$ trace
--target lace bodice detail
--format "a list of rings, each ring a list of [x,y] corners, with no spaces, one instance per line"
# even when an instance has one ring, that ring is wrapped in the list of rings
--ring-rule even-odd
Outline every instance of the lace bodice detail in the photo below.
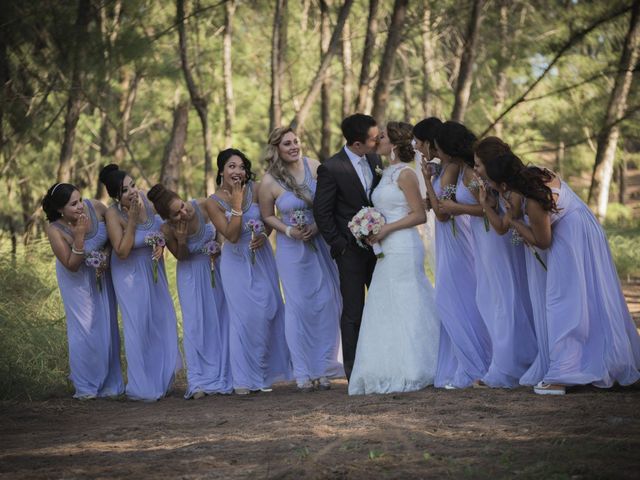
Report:
[[[372,194],[372,200],[375,208],[381,212],[385,218],[387,223],[393,222],[404,217],[409,213],[410,209],[403,191],[398,187],[397,183],[400,173],[406,168],[411,168],[409,165],[400,163],[389,167],[384,170],[380,182]]]

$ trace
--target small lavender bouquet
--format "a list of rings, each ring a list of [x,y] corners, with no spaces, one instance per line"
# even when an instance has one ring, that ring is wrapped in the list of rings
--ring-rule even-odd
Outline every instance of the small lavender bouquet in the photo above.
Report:
[[[157,231],[156,232],[152,232],[146,235],[144,242],[146,245],[150,246],[153,250],[157,247],[166,247],[166,241],[164,236],[161,232]],[[157,283],[158,277],[158,266],[159,260],[153,258],[153,252],[152,254],[152,263],[153,279],[154,283]]]
[[[261,234],[265,232],[265,225],[261,220],[251,219],[245,223],[246,226],[251,233],[251,241],[255,240],[255,236]],[[256,254],[254,249],[250,249],[251,259],[251,264],[254,265],[256,260]]]
[[[216,287],[215,276],[215,259],[216,255],[220,253],[220,245],[215,239],[211,239],[204,244],[201,249],[201,253],[209,256],[210,266],[210,277],[211,287],[214,288]]]
[[[103,288],[102,282],[102,278],[105,272],[108,268],[108,256],[105,250],[93,250],[85,255],[85,265],[91,268],[95,268],[95,273],[96,283],[99,291],[101,292]]]
[[[291,212],[290,217],[290,221],[292,225],[301,229],[302,229],[309,224],[309,219],[304,209],[296,209]],[[317,252],[317,249],[312,240],[305,243],[315,252]]]
[[[455,200],[456,190],[456,185],[452,184],[447,184],[443,189],[442,193],[439,198],[441,200]],[[455,217],[451,214],[450,219],[452,231],[454,238],[457,234],[456,226]]]
[[[536,249],[525,241],[522,236],[518,233],[516,229],[512,227],[510,230],[511,234],[511,241],[512,245],[517,246],[524,243],[528,247],[542,267],[547,272],[547,267]]]

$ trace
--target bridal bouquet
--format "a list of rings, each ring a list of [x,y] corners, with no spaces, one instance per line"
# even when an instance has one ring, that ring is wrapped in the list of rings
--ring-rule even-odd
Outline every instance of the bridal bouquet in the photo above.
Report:
[[[153,251],[157,247],[166,247],[166,241],[164,236],[161,232],[157,231],[149,233],[145,236],[144,243],[152,248]],[[157,283],[158,277],[158,266],[159,260],[153,258],[153,252],[152,254],[152,263],[153,279],[154,283]]]
[[[245,224],[248,229],[251,233],[251,239],[252,241],[256,238],[254,237],[265,232],[265,227],[264,223],[260,220],[250,219]],[[250,248],[251,260],[252,265],[254,265],[256,260],[256,255],[255,250],[251,249]]]
[[[201,249],[201,253],[209,256],[210,266],[210,277],[211,287],[214,288],[216,287],[215,276],[215,256],[220,253],[220,245],[215,239],[211,239],[203,245]]]
[[[93,250],[85,255],[85,265],[91,268],[95,268],[95,275],[97,286],[99,291],[102,291],[102,278],[104,273],[108,268],[108,257],[107,253],[103,250]]]
[[[352,219],[348,224],[349,229],[356,239],[356,241],[361,248],[366,248],[362,241],[373,234],[377,234],[380,232],[381,228],[386,222],[384,216],[373,207],[363,207]],[[377,243],[372,244],[373,251],[377,258],[383,258],[384,254],[379,244]]]
[[[292,225],[302,229],[309,224],[309,220],[306,213],[304,209],[296,209],[291,212],[290,217],[290,221]],[[312,240],[305,242],[314,252],[317,252],[317,249]]]
[[[442,193],[439,198],[441,200],[455,200],[456,190],[456,185],[450,184],[445,186]],[[451,226],[453,235],[455,237],[457,232],[455,218],[452,214],[450,217]]]

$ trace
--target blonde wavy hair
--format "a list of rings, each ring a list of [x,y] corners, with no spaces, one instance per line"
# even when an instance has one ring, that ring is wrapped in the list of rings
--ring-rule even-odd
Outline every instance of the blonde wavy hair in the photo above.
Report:
[[[306,185],[299,185],[287,169],[278,152],[278,148],[284,136],[288,133],[297,133],[290,127],[277,127],[269,135],[266,149],[261,160],[267,164],[267,172],[298,198],[302,200],[310,206],[313,202],[311,193]]]

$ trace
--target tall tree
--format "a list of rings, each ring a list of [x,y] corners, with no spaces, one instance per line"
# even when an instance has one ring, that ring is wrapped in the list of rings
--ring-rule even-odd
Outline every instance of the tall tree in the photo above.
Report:
[[[323,77],[321,91],[321,132],[320,161],[328,159],[331,154],[331,118],[330,114],[331,110],[331,77],[330,66]],[[330,17],[329,12],[330,0],[319,0],[321,16],[321,58],[327,54],[329,46],[330,36]]]
[[[464,47],[459,64],[458,76],[454,93],[454,105],[451,117],[452,120],[460,122],[464,121],[466,110],[470,96],[472,83],[472,75],[479,35],[479,31],[482,18],[482,8],[485,0],[473,0],[471,12],[464,41]]]
[[[177,22],[179,37],[180,56],[182,69],[188,89],[191,101],[198,114],[201,123],[205,154],[204,165],[204,189],[207,196],[215,192],[215,185],[212,162],[212,141],[210,124],[208,118],[208,103],[206,97],[201,94],[200,90],[196,84],[191,71],[191,66],[188,59],[188,49],[187,38],[185,28],[185,11],[184,0],[177,0]]]
[[[344,0],[339,12],[337,21],[329,43],[329,47],[326,54],[323,57],[309,89],[301,106],[290,124],[292,128],[302,127],[321,88],[322,81],[333,57],[337,52],[342,34],[343,29],[354,1],[355,0]]]
[[[87,44],[87,36],[90,19],[90,0],[78,0],[77,13],[74,30],[74,40],[72,49],[71,81],[66,106],[66,111],[64,125],[64,136],[60,151],[57,178],[59,182],[69,182],[71,177],[71,171],[73,164],[73,155],[77,124],[85,102],[83,94],[83,80],[85,64],[85,52]]]
[[[342,42],[342,67],[343,71],[342,84],[342,119],[352,113],[353,104],[352,103],[353,76],[352,69],[352,55],[351,32],[349,22],[347,21],[344,28]]]
[[[387,39],[382,59],[373,100],[372,116],[379,122],[384,119],[388,100],[391,78],[395,62],[395,54],[401,42],[408,4],[408,0],[395,0],[393,10],[391,21],[389,26]]]
[[[370,0],[369,5],[369,11],[365,41],[363,49],[361,67],[358,90],[358,95],[356,103],[356,108],[358,112],[365,112],[369,93],[369,87],[371,79],[371,64],[372,64],[378,27],[377,15],[379,6],[379,0]]]
[[[435,73],[434,62],[434,58],[435,54],[431,29],[431,11],[430,6],[428,3],[423,6],[423,13],[421,29],[422,45],[422,103],[423,113],[425,117],[433,116],[434,112],[432,97],[433,86],[435,82],[433,77]]]
[[[270,114],[270,125],[269,132],[282,124],[282,79],[284,75],[285,62],[287,43],[287,20],[288,0],[276,0],[276,6],[273,23],[272,34],[271,69],[271,91]]]
[[[162,163],[160,182],[169,189],[174,191],[178,191],[180,176],[180,164],[185,152],[185,144],[187,139],[189,106],[188,102],[180,102],[174,110],[172,133],[165,147]]]
[[[619,123],[625,114],[629,92],[633,78],[633,74],[640,51],[640,0],[634,0],[629,25],[620,59],[618,72],[615,79],[614,87],[609,98],[607,108],[598,137],[598,144],[588,199],[589,203],[595,203],[597,217],[602,221],[607,213],[609,192],[613,172],[616,149],[620,133]]]
[[[226,0],[225,5],[225,19],[223,41],[223,69],[224,91],[224,108],[225,114],[224,143],[226,148],[231,147],[233,138],[233,126],[235,111],[233,88],[232,63],[232,31],[233,19],[236,7],[236,0]]]

